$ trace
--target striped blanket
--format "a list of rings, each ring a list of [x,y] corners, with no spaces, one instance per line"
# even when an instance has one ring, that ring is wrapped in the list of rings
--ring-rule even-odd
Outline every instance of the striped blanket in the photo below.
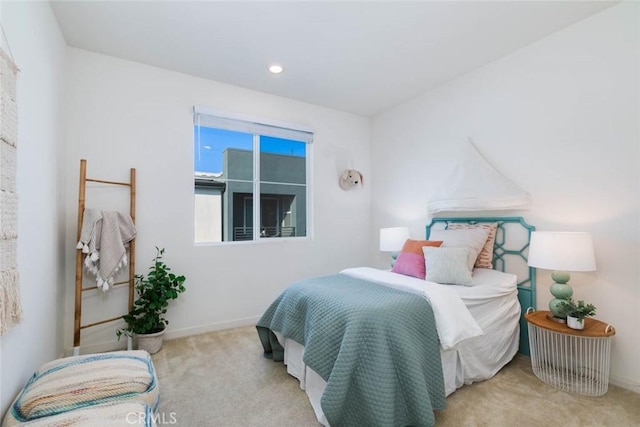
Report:
[[[48,418],[82,409],[123,402],[136,403],[143,410],[148,407],[155,411],[159,398],[159,391],[153,365],[150,355],[144,351],[120,351],[107,353],[70,357],[56,360],[43,365],[36,371],[10,407],[1,426],[8,427],[39,420],[46,424]],[[122,418],[121,422],[124,426],[126,421]]]

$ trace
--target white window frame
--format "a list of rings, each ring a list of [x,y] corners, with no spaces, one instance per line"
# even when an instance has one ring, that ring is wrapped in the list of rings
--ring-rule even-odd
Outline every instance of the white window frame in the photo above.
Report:
[[[194,126],[198,125],[198,116],[203,115],[220,121],[221,125],[217,128],[242,131],[240,132],[253,133],[253,236],[252,240],[243,240],[239,241],[229,240],[217,242],[195,242],[195,234],[193,240],[196,245],[246,244],[300,240],[312,240],[314,231],[313,212],[313,143],[313,130],[307,126],[259,118],[247,115],[219,110],[197,105],[193,107]],[[306,236],[261,238],[260,231],[261,212],[260,207],[260,156],[259,143],[261,135],[272,136],[300,141],[303,134],[306,145],[305,164],[306,175],[305,179],[306,195]]]

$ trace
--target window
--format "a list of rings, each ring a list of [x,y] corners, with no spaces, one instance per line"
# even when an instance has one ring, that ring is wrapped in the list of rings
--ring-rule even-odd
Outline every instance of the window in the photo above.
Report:
[[[311,131],[299,127],[287,126],[209,111],[195,106],[194,111],[194,178],[195,200],[195,243],[257,240],[271,238],[288,238],[308,236],[310,215],[309,203],[310,149],[313,135]]]

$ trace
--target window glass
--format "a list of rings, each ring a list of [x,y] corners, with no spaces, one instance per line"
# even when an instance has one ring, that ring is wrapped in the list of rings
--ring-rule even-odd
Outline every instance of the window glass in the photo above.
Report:
[[[302,142],[266,136],[260,136],[260,206],[261,210],[260,225],[260,238],[306,236],[306,143]]]
[[[259,239],[307,236],[308,206],[308,142],[288,138],[296,135],[295,130],[285,129],[287,137],[274,136],[279,130],[272,127],[265,128],[264,135],[259,125],[248,123],[247,129],[252,131],[244,133],[242,121],[217,120],[196,114],[194,133],[195,232],[195,243],[255,240]],[[257,204],[254,195],[259,195]],[[233,129],[222,128],[216,126],[229,127]]]

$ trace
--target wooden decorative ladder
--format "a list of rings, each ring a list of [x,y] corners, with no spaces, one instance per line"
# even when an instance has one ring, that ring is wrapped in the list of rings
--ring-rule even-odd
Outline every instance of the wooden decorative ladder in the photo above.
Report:
[[[130,178],[129,182],[122,182],[105,180],[99,179],[87,178],[87,163],[85,159],[81,159],[80,166],[78,209],[77,237],[76,242],[80,241],[85,208],[86,192],[86,186],[87,182],[91,182],[108,185],[125,186],[129,188],[130,198],[129,205],[131,218],[135,224],[136,173],[135,167],[130,169]],[[122,316],[115,317],[99,321],[86,324],[82,324],[82,310],[83,292],[98,290],[98,286],[83,287],[83,254],[82,249],[77,249],[76,254],[75,306],[74,327],[74,344],[73,355],[80,355],[81,330],[110,322],[120,320]],[[135,238],[129,242],[129,256],[128,279],[120,282],[115,282],[113,286],[129,285],[128,311],[132,310],[134,298],[135,268]],[[132,347],[131,340],[128,338],[128,350]]]

